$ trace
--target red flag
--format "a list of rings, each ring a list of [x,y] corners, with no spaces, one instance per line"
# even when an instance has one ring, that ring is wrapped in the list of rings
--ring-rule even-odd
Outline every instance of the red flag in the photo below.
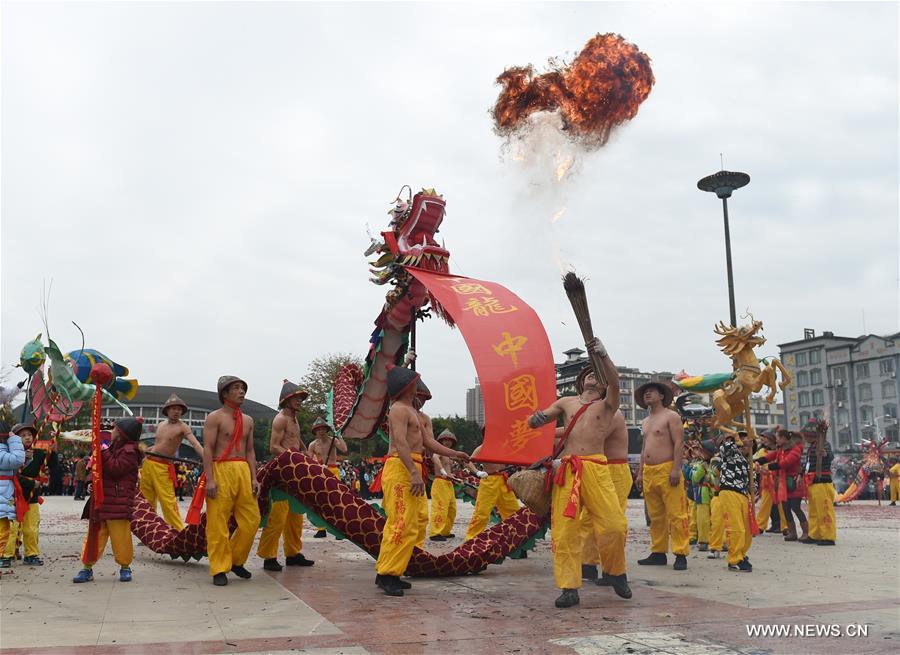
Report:
[[[478,457],[479,461],[527,465],[551,454],[555,425],[546,425],[534,430],[528,426],[527,419],[535,410],[546,408],[556,400],[556,373],[549,340],[537,313],[516,295],[498,283],[410,268],[405,269],[424,285],[458,326],[468,346],[476,367],[485,405],[485,440]]]
[[[92,508],[95,509],[101,506],[104,500],[104,496],[102,476],[102,459],[100,427],[101,419],[102,386],[96,384],[92,407],[92,450],[93,456],[92,479],[93,483],[92,500]]]

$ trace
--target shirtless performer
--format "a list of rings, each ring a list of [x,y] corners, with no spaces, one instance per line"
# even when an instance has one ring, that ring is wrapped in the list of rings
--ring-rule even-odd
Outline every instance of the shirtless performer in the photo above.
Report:
[[[615,430],[619,399],[619,379],[617,370],[601,341],[595,337],[585,347],[598,355],[608,384],[606,396],[600,399],[599,385],[592,373],[586,374],[584,380],[585,390],[590,386],[593,390],[589,397],[562,397],[548,408],[529,417],[529,425],[535,428],[562,417],[569,434],[565,440],[559,461],[554,461],[551,513],[555,581],[562,592],[555,602],[557,608],[575,607],[580,601],[578,591],[581,585],[580,565],[582,561],[581,514],[586,509],[592,522],[594,535],[610,585],[621,598],[630,598],[632,594],[627,581],[625,559],[626,522],[608,466],[604,449],[606,440]]]
[[[642,422],[643,442],[640,467],[636,482],[637,487],[643,491],[645,503],[650,520],[651,554],[637,563],[643,565],[666,565],[670,531],[672,551],[675,556],[674,570],[685,570],[687,566],[686,557],[689,553],[689,522],[687,512],[687,500],[682,477],[683,431],[681,419],[678,413],[668,408],[673,396],[671,389],[665,384],[658,382],[648,382],[634,390],[635,402],[641,407],[649,410],[649,414]]]
[[[508,485],[508,476],[505,471],[509,465],[494,463],[482,463],[483,470],[478,470],[471,462],[466,465],[467,470],[476,474],[480,479],[476,499],[475,507],[466,532],[465,541],[473,539],[485,529],[489,521],[492,511],[496,507],[503,521],[520,509],[519,501]],[[472,453],[472,458],[476,458],[483,445],[479,445]]]
[[[426,503],[423,467],[423,451],[425,447],[438,454],[465,461],[470,458],[466,453],[449,449],[437,442],[422,428],[417,410],[413,406],[419,375],[410,369],[395,366],[389,368],[387,376],[387,391],[392,403],[389,416],[390,444],[382,475],[382,485],[387,519],[384,527],[380,551],[376,564],[376,583],[388,596],[402,596],[412,586],[399,578],[405,571],[418,538],[421,504]]]
[[[163,516],[167,524],[177,531],[183,530],[184,526],[175,497],[176,472],[172,458],[176,457],[183,440],[187,439],[202,461],[204,450],[188,426],[180,418],[188,412],[186,404],[177,395],[172,394],[163,406],[162,412],[168,419],[157,426],[153,448],[146,452],[140,474],[140,490],[155,512],[158,501],[162,508]],[[159,454],[163,457],[153,457]]]
[[[240,578],[249,579],[252,575],[244,566],[260,522],[260,516],[256,497],[259,487],[256,475],[256,460],[253,445],[253,418],[242,413],[240,408],[245,399],[247,383],[236,376],[221,376],[217,383],[218,397],[224,407],[209,413],[204,426],[204,463],[205,493],[207,501],[207,550],[214,586],[227,586],[226,572],[231,571]],[[233,514],[237,525],[229,539],[229,520]]]
[[[435,475],[431,490],[431,533],[430,540],[437,541],[445,541],[456,536],[451,532],[456,516],[456,500],[455,489],[452,479],[452,469],[453,459],[435,453],[432,457]],[[437,441],[448,448],[455,446],[458,438],[448,429],[444,429],[437,437]]]
[[[326,466],[330,472],[340,479],[340,469],[337,464],[337,453],[348,453],[348,447],[342,437],[330,437],[331,428],[323,418],[317,417],[311,428],[312,433],[315,438],[309,445],[309,454],[318,462]],[[320,529],[315,533],[314,538],[325,538],[327,534],[326,529]]]
[[[302,539],[303,515],[291,512],[287,500],[271,501],[269,513],[259,541],[257,556],[264,559],[263,569],[278,572],[283,568],[277,560],[278,542],[282,533],[284,538],[284,549],[287,566],[310,566],[314,564],[313,560],[306,559],[302,552]],[[288,380],[284,380],[279,399],[280,413],[273,419],[270,441],[270,452],[274,458],[286,451],[308,452],[300,437],[300,431],[297,415],[301,402],[308,396],[307,392]]]
[[[425,438],[429,438],[434,439],[433,426],[431,417],[422,410],[426,402],[432,398],[432,394],[420,377],[416,384],[416,393],[412,403],[415,410],[424,434]],[[420,507],[420,512],[418,520],[419,531],[415,546],[423,549],[429,523],[429,511],[427,495],[426,500]],[[424,468],[427,477],[428,470],[426,465]],[[434,455],[429,451],[423,454],[430,455]]]
[[[607,468],[612,479],[618,501],[624,515],[633,482],[631,471],[628,462],[628,433],[625,419],[621,411],[616,410],[613,420],[612,430],[607,437],[604,446],[604,453],[607,458]],[[597,564],[602,564],[598,542],[593,538],[593,523],[588,512],[582,509],[581,522],[581,533],[583,542],[582,553],[582,578],[593,581],[602,586],[610,586],[608,570],[602,569],[602,576],[598,574]],[[606,387],[598,383],[590,367],[586,367],[579,375],[575,383],[581,402],[589,402],[595,398],[603,398],[606,393]]]

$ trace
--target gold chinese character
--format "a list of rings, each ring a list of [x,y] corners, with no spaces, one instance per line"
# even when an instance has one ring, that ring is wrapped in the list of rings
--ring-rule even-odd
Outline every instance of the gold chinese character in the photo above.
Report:
[[[452,285],[451,288],[457,293],[461,295],[483,294],[488,296],[492,295],[492,291],[480,284],[476,283],[461,283],[456,285]]]
[[[512,411],[525,408],[533,412],[538,409],[535,376],[526,374],[514,378],[507,383],[504,383],[505,399],[505,406],[507,410]]]
[[[508,331],[505,331],[500,334],[504,338],[500,343],[492,346],[495,352],[502,357],[509,355],[512,360],[514,368],[518,367],[517,353],[522,349],[527,341],[527,338],[523,336],[512,337]]]
[[[490,296],[482,296],[480,299],[476,298],[472,298],[467,301],[464,311],[472,311],[475,316],[485,317],[491,314],[503,314],[517,311],[517,306],[512,306],[505,309],[497,298]]]
[[[540,436],[540,432],[529,427],[526,419],[521,419],[513,422],[511,430],[503,445],[508,448],[517,453],[524,449],[532,439]]]

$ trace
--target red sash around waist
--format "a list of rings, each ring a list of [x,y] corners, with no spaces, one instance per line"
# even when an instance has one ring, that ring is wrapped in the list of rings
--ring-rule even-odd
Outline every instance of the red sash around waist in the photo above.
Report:
[[[583,462],[588,462],[596,464],[605,465],[609,462],[603,460],[573,455],[562,457],[562,463],[556,473],[554,483],[559,486],[564,486],[566,477],[566,469],[571,467],[574,477],[573,484],[566,507],[562,515],[568,518],[577,518],[577,511],[580,506],[580,492],[583,470]]]
[[[0,481],[5,480],[13,481],[14,490],[16,518],[17,522],[21,523],[29,508],[29,504],[26,500],[24,493],[17,475],[11,476],[0,476]]]

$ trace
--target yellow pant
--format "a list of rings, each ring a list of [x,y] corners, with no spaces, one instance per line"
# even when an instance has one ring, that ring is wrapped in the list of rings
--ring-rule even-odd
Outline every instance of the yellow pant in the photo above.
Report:
[[[811,539],[836,541],[836,529],[834,505],[835,491],[832,483],[816,483],[808,487],[808,534]]]
[[[426,496],[413,496],[410,491],[410,474],[399,457],[391,457],[385,462],[382,475],[382,485],[384,505],[387,516],[376,566],[376,574],[398,576],[403,575],[419,538],[422,506],[426,507],[424,511],[427,517],[427,500]],[[421,455],[413,454],[414,461],[418,463],[422,461]]]
[[[284,536],[284,553],[286,557],[292,557],[298,555],[302,549],[302,531],[304,518],[303,514],[297,514],[290,511],[288,500],[279,500],[271,503],[271,507],[268,515],[266,527],[262,531],[257,551],[257,556],[266,559],[277,558],[279,537]]]
[[[889,485],[890,483],[890,501],[895,502],[900,499],[900,480],[896,479],[891,479]]]
[[[668,553],[669,535],[671,531],[672,553],[678,555],[689,555],[689,523],[687,513],[687,499],[680,470],[678,483],[673,486],[668,482],[673,463],[670,461],[655,465],[644,465],[643,470],[643,485],[645,502],[650,519],[651,549],[653,553]]]
[[[594,528],[593,537],[597,542],[604,571],[611,575],[625,574],[625,544],[627,524],[607,465],[584,461],[580,486],[580,496],[575,518],[566,517],[564,513],[571,496],[576,477],[564,458],[565,480],[563,485],[553,484],[552,491],[551,519],[552,547],[556,585],[563,589],[578,589],[581,585],[582,544],[581,531],[581,512],[587,510]],[[590,455],[591,459],[606,461],[604,455]]]
[[[689,523],[688,531],[689,541],[698,541],[697,511],[695,502],[688,498],[687,499],[687,508]]]
[[[97,559],[102,558],[108,539],[112,544],[113,555],[117,564],[121,567],[129,567],[133,560],[133,545],[130,520],[123,519],[101,521],[98,539]],[[86,536],[82,551],[82,562],[84,562],[87,540]],[[95,562],[85,563],[85,568],[91,568]]]
[[[456,502],[455,491],[452,481],[437,477],[432,484],[431,493],[431,535],[450,536],[456,516]]]
[[[507,485],[505,477],[498,472],[480,480],[479,484],[474,511],[467,530],[465,539],[470,540],[477,536],[488,524],[492,510],[497,507],[502,520],[506,519],[520,509],[520,505],[516,497]]]
[[[10,524],[15,522],[8,519],[4,518],[0,520],[0,552],[4,552],[10,536]],[[15,540],[15,534],[13,534],[13,540]]]
[[[176,531],[184,530],[184,526],[176,500],[174,485],[170,477],[169,465],[149,458],[144,459],[140,473],[140,490],[151,506],[156,512],[157,502],[161,505],[164,521]]]
[[[709,550],[714,551],[721,551],[725,542],[725,531],[723,513],[723,505],[720,501],[719,496],[715,496],[711,499],[710,510],[710,521]]]
[[[582,509],[580,520],[581,522],[580,531],[582,542],[582,563],[587,564],[602,565],[599,548],[596,540],[593,536],[594,530],[590,513]],[[628,496],[631,490],[633,481],[630,469],[627,463],[620,464],[607,464],[606,466],[612,479],[618,501],[624,515],[627,505]],[[626,536],[627,534],[627,518],[626,520]]]
[[[710,504],[695,503],[695,507],[697,527],[697,539],[698,543],[709,544],[711,522],[710,520],[711,508]]]
[[[770,491],[766,489],[762,491],[759,509],[757,513],[757,521],[760,531],[765,531],[768,527],[771,514],[771,509],[774,503],[774,499]],[[787,523],[782,506],[778,504],[778,510],[781,530],[786,529]]]
[[[17,538],[20,528],[22,532],[25,557],[39,556],[39,539],[40,505],[36,502],[30,504],[21,524],[15,521],[9,521],[9,538],[2,552],[4,558],[13,558],[15,555]]]
[[[250,551],[260,522],[258,504],[252,490],[249,466],[246,461],[224,461],[213,463],[213,473],[218,490],[215,498],[207,498],[207,523],[206,528],[208,557],[211,575],[228,572],[235,566],[245,564]],[[238,525],[229,538],[229,520],[233,514]]]
[[[746,556],[752,544],[752,533],[750,527],[749,515],[750,509],[748,496],[729,490],[722,490],[719,494],[719,504],[722,509],[723,522],[729,547],[728,556],[728,564],[737,564]]]

